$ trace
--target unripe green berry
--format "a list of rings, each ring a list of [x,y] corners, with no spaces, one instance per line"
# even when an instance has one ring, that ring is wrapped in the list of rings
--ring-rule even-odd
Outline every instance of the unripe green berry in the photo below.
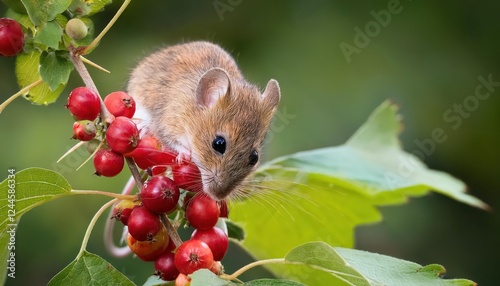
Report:
[[[73,39],[76,40],[80,40],[87,36],[88,31],[87,27],[83,21],[77,18],[74,18],[69,20],[66,26],[65,30],[68,36]]]

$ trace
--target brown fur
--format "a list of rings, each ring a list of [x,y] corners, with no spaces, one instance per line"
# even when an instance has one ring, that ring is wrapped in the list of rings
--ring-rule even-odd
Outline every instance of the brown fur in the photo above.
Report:
[[[260,161],[261,147],[280,98],[279,86],[275,80],[270,80],[263,95],[257,87],[247,82],[243,77],[232,57],[217,45],[206,42],[193,42],[173,46],[157,51],[144,59],[132,73],[128,87],[129,94],[136,99],[138,106],[142,106],[152,118],[145,128],[152,133],[164,144],[180,152],[189,151],[192,161],[198,165],[202,174],[203,190],[214,198],[223,199],[239,186],[244,179],[254,170],[256,166],[249,166],[248,161],[252,150],[257,150]],[[213,106],[207,106],[201,103],[197,96],[197,89],[204,74],[214,68],[220,68],[229,79],[229,91],[217,100]],[[216,135],[226,137],[226,152],[222,155],[213,150],[212,142]],[[207,86],[211,87],[215,81],[209,80]]]

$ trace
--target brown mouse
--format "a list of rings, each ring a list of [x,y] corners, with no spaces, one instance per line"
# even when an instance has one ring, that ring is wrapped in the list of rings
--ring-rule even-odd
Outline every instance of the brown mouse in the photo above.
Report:
[[[263,142],[280,99],[280,89],[277,81],[271,79],[262,94],[256,86],[247,82],[231,56],[219,46],[208,42],[198,41],[168,47],[153,53],[142,60],[132,73],[128,85],[128,92],[136,101],[137,106],[136,117],[141,121],[137,123],[142,131],[153,135],[163,144],[168,146],[179,153],[178,160],[191,160],[200,168],[203,191],[216,200],[224,199],[240,186],[246,177],[254,171],[260,159]]]

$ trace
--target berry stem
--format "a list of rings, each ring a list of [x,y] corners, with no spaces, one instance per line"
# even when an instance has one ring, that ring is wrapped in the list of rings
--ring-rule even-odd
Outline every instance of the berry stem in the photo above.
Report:
[[[81,51],[77,48],[70,46],[69,48],[70,54],[70,58],[75,68],[84,82],[87,87],[96,92],[99,97],[101,104],[101,109],[100,114],[101,120],[109,125],[114,119],[114,115],[110,114],[105,105],[102,98],[99,93],[97,88],[91,77],[82,60],[80,57],[80,53]]]
[[[163,224],[165,226],[170,237],[170,239],[172,239],[176,247],[179,247],[182,243],[182,241],[176,229],[174,228],[166,214],[164,214],[160,216],[160,217]]]
[[[135,163],[135,161],[130,157],[125,157],[125,159],[133,177],[139,190],[141,190],[143,186],[143,181]]]
[[[230,275],[222,275],[221,278],[228,280],[234,280],[243,273],[252,268],[263,265],[270,264],[285,263],[289,263],[283,258],[277,258],[275,259],[269,259],[256,261],[252,263],[248,264],[237,270],[237,271]]]
[[[126,195],[113,193],[109,192],[94,190],[72,190],[71,192],[74,194],[89,194],[102,195],[115,198],[115,199],[122,200],[136,200],[138,196],[134,195]]]
[[[87,46],[83,52],[83,54],[86,54],[94,48],[101,40],[104,36],[110,29],[118,19],[123,12],[131,1],[132,0],[125,0],[115,15],[97,37]]]
[[[13,101],[20,96],[24,95],[27,92],[34,87],[42,83],[42,79],[40,79],[23,88],[19,91],[13,95],[3,102],[0,106],[0,115],[5,108],[8,105]]]
[[[95,225],[98,219],[106,209],[115,203],[119,201],[119,200],[115,198],[115,199],[112,200],[103,205],[97,212],[92,219],[86,231],[81,247],[77,256],[76,259],[79,259],[84,253],[91,233],[93,228]]]

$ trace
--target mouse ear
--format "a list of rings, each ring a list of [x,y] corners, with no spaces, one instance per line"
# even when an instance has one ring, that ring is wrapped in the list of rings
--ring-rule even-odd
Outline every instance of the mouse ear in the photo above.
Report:
[[[267,84],[266,88],[262,94],[262,98],[265,104],[272,109],[276,108],[280,100],[280,89],[279,85],[277,81],[273,79],[271,79]]]
[[[215,105],[218,100],[229,92],[230,84],[229,77],[227,73],[222,69],[218,68],[212,68],[203,74],[198,83],[196,92],[197,100],[198,104],[205,106],[209,108]]]

